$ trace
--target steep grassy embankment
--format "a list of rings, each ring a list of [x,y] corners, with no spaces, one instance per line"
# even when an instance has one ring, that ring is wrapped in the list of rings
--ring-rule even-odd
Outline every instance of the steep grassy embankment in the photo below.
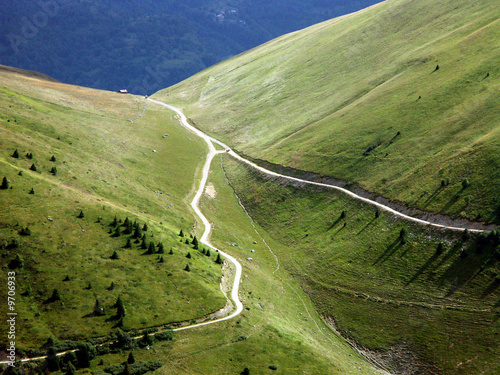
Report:
[[[319,313],[338,330],[359,345],[373,351],[371,354],[397,374],[496,374],[500,369],[498,356],[500,328],[500,237],[496,234],[475,236],[411,223],[352,199],[334,190],[318,188],[263,176],[248,167],[228,158],[223,162],[230,182],[250,214],[275,244],[273,248],[283,268],[290,272],[310,297]],[[262,263],[264,253],[251,254],[255,262]]]
[[[420,1],[390,0],[360,12],[332,20],[280,38],[215,66],[179,84],[158,93],[157,97],[182,107],[198,126],[246,154],[276,163],[343,179],[396,201],[423,209],[475,220],[499,223],[500,163],[499,115],[500,39],[499,8],[494,0],[468,1],[426,0]]]

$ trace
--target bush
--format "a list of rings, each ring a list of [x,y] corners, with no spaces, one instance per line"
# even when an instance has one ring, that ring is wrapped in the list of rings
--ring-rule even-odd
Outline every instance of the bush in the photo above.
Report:
[[[469,180],[468,179],[464,179],[462,182],[462,186],[464,190],[465,189],[469,186],[470,186]]]
[[[21,268],[24,266],[24,262],[22,257],[18,254],[16,254],[16,257],[12,260],[9,263],[9,268],[12,269]]]
[[[167,332],[156,333],[154,336],[157,341],[171,341],[175,338],[174,337],[173,331],[165,331]]]

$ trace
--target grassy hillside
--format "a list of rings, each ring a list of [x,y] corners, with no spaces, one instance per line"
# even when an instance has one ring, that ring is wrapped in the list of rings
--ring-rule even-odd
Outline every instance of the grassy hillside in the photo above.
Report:
[[[205,144],[183,129],[167,110],[150,104],[145,108],[141,98],[62,84],[31,72],[2,68],[0,91],[0,179],[7,178],[7,189],[0,189],[0,238],[1,276],[6,281],[8,272],[16,271],[16,353],[46,353],[52,342],[61,349],[70,341],[97,340],[109,334],[118,335],[118,326],[128,332],[159,326],[174,328],[181,322],[209,318],[226,304],[223,292],[228,294],[232,271],[227,263],[221,268],[215,263],[216,253],[202,254],[204,248],[194,249],[189,235],[201,235],[201,229],[188,206],[207,150]],[[227,182],[220,164],[214,163],[202,209],[215,223],[213,241],[221,248],[235,255],[245,267],[240,295],[246,309],[237,319],[174,333],[175,340],[148,344],[143,339],[134,348],[125,344],[117,349],[110,346],[98,347],[98,354],[88,365],[78,369],[78,373],[121,374],[130,351],[134,356],[133,372],[153,366],[161,374],[238,374],[248,368],[250,373],[303,374],[367,374],[381,373],[324,323],[299,285],[278,262],[267,246],[280,246],[263,231],[258,232],[239,204]],[[56,374],[66,373],[70,363],[81,363],[69,354],[58,362],[59,370],[52,368],[54,362],[27,363],[18,373],[37,373],[47,365]],[[134,236],[136,221],[148,244],[156,244],[151,255]],[[7,348],[7,324],[0,326],[0,350]],[[126,315],[121,319],[115,305],[119,297],[123,303]],[[7,297],[7,281],[0,284],[0,294]],[[5,316],[8,306],[4,298],[0,312]],[[132,223],[132,233],[127,233],[125,221]],[[159,241],[164,246],[164,253],[159,253]],[[187,237],[178,237],[181,228]],[[248,260],[255,254],[256,262]]]
[[[273,249],[283,268],[290,272],[312,300],[317,310],[326,321],[397,374],[496,374],[500,369],[498,350],[500,291],[500,258],[499,237],[491,234],[471,237],[460,233],[410,223],[356,201],[336,191],[294,184],[261,175],[229,158],[223,162],[229,181],[249,213],[274,243]],[[251,255],[256,263],[263,264],[265,255],[259,252]]]
[[[139,98],[61,84],[27,72],[13,72],[2,68],[0,91],[0,178],[7,177],[9,188],[0,191],[0,239],[3,275],[11,268],[17,272],[17,311],[22,318],[18,322],[18,349],[37,348],[50,337],[61,341],[103,336],[112,331],[118,322],[112,306],[120,295],[128,311],[122,323],[126,329],[138,329],[202,317],[225,306],[225,299],[219,289],[220,267],[196,250],[191,260],[184,258],[193,249],[179,240],[178,233],[181,228],[189,235],[194,219],[185,201],[192,188],[198,165],[203,161],[205,146],[165,116],[164,112],[149,107],[139,119],[131,122],[144,109],[144,102]],[[126,218],[139,224],[141,236],[145,235],[147,245],[154,243],[156,253],[160,242],[164,245],[164,254],[143,255],[148,250],[141,248],[142,240],[133,238],[124,225]],[[105,316],[92,316],[97,299],[104,308]],[[12,262],[18,254],[23,261],[23,267],[15,267]],[[54,289],[60,294],[61,301],[50,300]],[[191,266],[191,272],[182,271],[188,262]],[[115,217],[120,221],[117,227],[111,225]],[[115,250],[120,259],[110,259]],[[129,237],[132,248],[125,248]],[[158,263],[161,255],[165,263]]]
[[[500,11],[495,1],[430,1],[390,0],[357,13],[328,21],[274,40],[262,46],[217,65],[179,84],[158,93],[158,97],[183,107],[197,125],[245,154],[275,163],[339,178],[396,201],[423,209],[480,221],[500,223],[498,196],[500,191],[499,156],[500,140],[497,120],[499,113]]]

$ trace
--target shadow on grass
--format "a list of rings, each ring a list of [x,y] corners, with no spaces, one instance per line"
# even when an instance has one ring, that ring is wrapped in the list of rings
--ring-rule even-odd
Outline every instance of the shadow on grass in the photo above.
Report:
[[[402,241],[401,243],[401,238],[398,237],[397,239],[390,244],[384,252],[373,264],[374,265],[385,262],[387,260],[400,249],[403,245]]]
[[[438,254],[437,252],[429,258],[426,263],[419,268],[415,274],[405,285],[406,286],[407,286],[416,280],[432,263],[438,259],[440,254]]]
[[[470,240],[461,255],[457,257],[454,261],[439,279],[441,284],[452,284],[447,294],[447,297],[453,295],[455,291],[461,288],[482,273],[482,272],[496,263],[495,257],[495,245],[489,244],[482,244],[477,240]],[[461,248],[461,243],[453,247],[456,248]]]
[[[344,219],[341,217],[339,217],[328,229],[328,231],[332,229],[339,223]]]
[[[378,218],[373,218],[370,222],[365,225],[357,234],[358,235],[362,233],[364,231],[371,225],[373,224],[373,222]]]
[[[440,211],[442,212],[446,212],[447,211],[460,199],[461,195],[465,189],[463,187],[454,194],[443,207]]]
[[[496,291],[500,286],[500,281],[499,279],[495,279],[486,289],[483,293],[481,297],[482,298],[484,298],[490,295]],[[500,306],[500,301],[496,304],[499,304]]]
[[[425,208],[435,199],[438,197],[441,192],[445,190],[445,186],[442,186],[440,185],[427,199],[424,203],[423,206]]]

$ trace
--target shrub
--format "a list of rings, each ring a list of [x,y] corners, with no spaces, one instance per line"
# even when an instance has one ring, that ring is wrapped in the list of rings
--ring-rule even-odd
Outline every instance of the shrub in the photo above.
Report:
[[[462,182],[462,186],[464,190],[465,189],[469,186],[470,186],[469,180],[468,179],[464,179]]]

